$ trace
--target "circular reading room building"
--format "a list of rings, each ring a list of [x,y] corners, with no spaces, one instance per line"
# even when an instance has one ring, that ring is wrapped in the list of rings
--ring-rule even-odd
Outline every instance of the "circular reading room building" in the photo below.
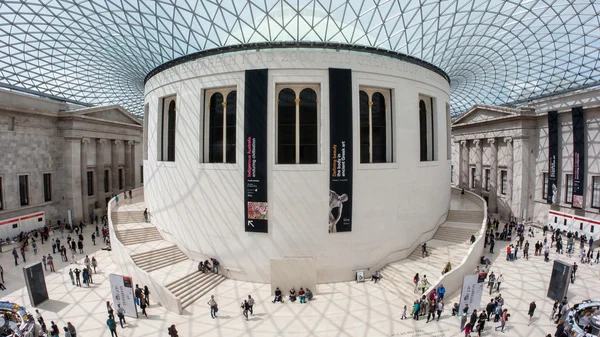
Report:
[[[280,279],[302,278],[317,283],[353,280],[357,270],[373,271],[389,262],[405,258],[416,246],[432,237],[438,225],[445,221],[450,201],[450,78],[437,67],[412,57],[381,50],[346,45],[269,43],[237,46],[205,51],[174,60],[153,70],[145,80],[145,127],[148,147],[144,160],[144,198],[153,221],[166,239],[174,242],[191,258],[215,257],[230,278],[277,284]]]

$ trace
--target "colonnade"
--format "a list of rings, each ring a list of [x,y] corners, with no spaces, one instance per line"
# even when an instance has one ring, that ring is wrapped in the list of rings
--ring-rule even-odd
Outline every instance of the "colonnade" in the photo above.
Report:
[[[489,169],[490,169],[488,192],[488,210],[492,213],[498,213],[498,196],[502,194],[498,189],[498,177],[499,167],[498,148],[499,142],[505,142],[507,150],[507,158],[506,167],[507,175],[504,198],[509,208],[512,202],[513,182],[513,168],[514,164],[513,157],[513,137],[494,137],[492,138],[486,138],[464,139],[459,141],[458,182],[460,188],[471,189],[469,182],[470,174],[469,168],[474,165],[475,169],[473,191],[479,195],[483,195],[483,178],[484,174],[483,159],[483,148],[485,141],[489,145],[491,152]],[[474,161],[472,164],[470,153],[472,148],[474,151]]]

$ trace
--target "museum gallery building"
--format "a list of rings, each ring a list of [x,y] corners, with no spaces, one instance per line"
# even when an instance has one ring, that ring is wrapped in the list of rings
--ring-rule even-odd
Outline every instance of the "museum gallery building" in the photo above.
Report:
[[[414,58],[374,49],[347,46],[270,44],[232,47],[198,53],[174,60],[153,70],[145,80],[144,191],[146,204],[158,228],[192,258],[215,257],[228,269],[230,278],[263,282],[275,282],[277,274],[303,274],[319,283],[354,279],[356,269],[364,269],[403,258],[423,239],[420,235],[430,232],[446,220],[450,199],[450,138],[449,77],[438,68]]]

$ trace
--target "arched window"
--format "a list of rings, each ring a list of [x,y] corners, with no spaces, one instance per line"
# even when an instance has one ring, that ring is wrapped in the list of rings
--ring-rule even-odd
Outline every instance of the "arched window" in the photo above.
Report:
[[[436,118],[435,107],[435,99],[429,96],[419,95],[419,124],[420,138],[419,136],[420,144],[420,161],[436,161],[435,135],[436,126],[434,122]]]
[[[167,149],[167,161],[175,161],[175,144],[176,122],[176,104],[174,100],[169,103],[168,118],[168,134],[167,139],[168,137],[167,144],[168,144]]]
[[[289,86],[283,86],[278,95],[277,112],[277,157],[276,162],[279,164],[316,164],[319,160],[319,134],[318,97],[316,86],[298,85],[291,85]]]
[[[158,125],[159,135],[158,139],[159,143],[158,150],[158,161],[175,161],[175,150],[176,128],[176,97],[174,96],[162,98],[162,110],[159,116],[159,121]]]
[[[236,163],[236,127],[237,123],[236,119],[237,109],[237,92],[228,87],[223,89],[207,90],[204,97],[208,97],[208,104],[205,108],[205,118],[206,124],[204,142],[204,157],[206,162],[213,163]]]
[[[420,142],[420,161],[428,161],[427,132],[427,112],[426,105],[424,100],[420,100],[419,105],[419,120]]]
[[[297,162],[301,164],[316,164],[318,161],[318,126],[317,103],[317,95],[315,91],[309,87],[300,92],[299,113],[299,157]]]
[[[289,88],[284,88],[279,92],[278,99],[277,126],[277,164],[296,164],[296,119],[295,98],[296,96],[295,91]]]
[[[392,125],[391,99],[391,90],[387,90],[371,88],[361,88],[359,95],[359,112],[360,134],[360,163],[380,163],[393,162],[392,149],[393,148]]]

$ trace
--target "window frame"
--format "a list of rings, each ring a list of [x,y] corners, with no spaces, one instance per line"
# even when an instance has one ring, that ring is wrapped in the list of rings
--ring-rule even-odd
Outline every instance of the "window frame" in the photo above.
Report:
[[[117,172],[118,176],[117,179],[118,185],[118,189],[119,191],[124,189],[124,168],[122,167],[118,167]]]
[[[454,166],[455,165],[451,164],[451,178],[450,176],[451,180],[451,184],[454,184]]]
[[[94,180],[94,170],[89,170],[89,168],[86,172],[87,186],[87,196],[90,197],[95,195]],[[90,172],[91,174],[91,179],[90,176]]]
[[[140,184],[143,184],[144,182],[144,165],[142,165],[144,164],[140,165]]]
[[[4,193],[4,176],[2,175],[0,175],[0,211],[1,211],[5,210]]]
[[[501,169],[500,171],[501,189],[500,188],[501,195],[507,195],[507,190],[506,192],[508,181],[508,170],[505,169]]]
[[[104,193],[109,193],[111,190],[111,180],[112,176],[111,171],[112,170],[104,168],[104,179],[103,183]]]
[[[591,183],[592,181],[591,192],[591,208],[600,209],[600,176],[592,176]],[[594,194],[596,182],[597,180],[598,191],[597,195]]]
[[[159,113],[157,117],[159,122],[157,126],[158,133],[157,142],[158,140],[157,149],[157,161],[162,162],[175,162],[177,130],[177,118],[178,102],[176,94],[170,94],[159,98]],[[171,101],[175,104],[174,108],[173,143],[173,148],[172,159],[170,158],[169,153],[170,144],[169,139],[170,124],[169,121],[169,108]]]
[[[237,140],[239,137],[238,118],[239,112],[239,104],[240,100],[238,87],[234,85],[235,86],[228,86],[204,89],[203,95],[204,99],[202,121],[202,138],[203,144],[201,145],[202,153],[202,163],[213,164],[223,164],[234,165],[237,161]],[[223,112],[223,157],[222,162],[210,161],[210,110],[210,105],[211,99],[214,94],[219,93],[223,96],[223,103],[227,104],[227,96],[233,92],[237,93],[235,101],[236,105],[235,110],[235,131],[236,137],[233,145],[235,154],[233,162],[227,162],[227,146],[228,146],[226,138],[227,132],[226,120],[227,116],[226,111],[226,106]]]
[[[321,120],[322,116],[321,97],[321,83],[293,83],[279,82],[275,84],[275,94],[274,99],[275,103],[274,114],[274,128],[275,132],[274,153],[274,162],[276,166],[285,165],[318,165],[322,163],[321,132],[322,123]],[[295,163],[279,163],[279,98],[280,92],[285,89],[291,89],[295,95],[295,114]],[[300,95],[304,89],[312,89],[316,95],[315,105],[316,109],[316,118],[317,122],[316,129],[316,145],[316,162],[312,163],[302,163],[300,160],[300,149],[301,145],[300,136]]]
[[[388,88],[364,85],[359,85],[358,90],[358,132],[359,164],[387,164],[394,163],[396,159],[394,155],[395,150],[394,141],[395,137],[394,118],[394,104],[393,100],[394,94],[392,88]],[[373,162],[373,110],[372,108],[374,95],[378,93],[382,95],[385,102],[384,106],[386,138],[385,142],[386,148],[385,161],[381,162]],[[362,91],[368,96],[368,105],[367,105],[369,117],[369,162],[362,162],[361,130],[362,126],[361,121],[361,110],[360,97]]]
[[[418,96],[417,112],[419,117],[417,117],[419,134],[419,158],[420,162],[434,162],[438,161],[438,149],[436,145],[437,138],[436,135],[436,131],[438,127],[436,121],[437,115],[437,98],[424,93],[419,93]],[[421,155],[423,145],[421,142],[422,135],[421,133],[422,129],[425,130],[426,155],[424,160]],[[421,102],[423,102],[425,106],[425,127],[421,128]]]
[[[491,169],[490,167],[486,167],[483,172],[484,174],[484,191],[489,192],[490,190],[491,171]]]
[[[470,166],[470,181],[469,183],[470,189],[475,189],[476,181],[476,179],[477,171],[475,166]]]
[[[19,204],[21,207],[25,207],[30,205],[31,203],[29,191],[29,174],[19,174],[18,177],[18,184],[19,200]],[[21,177],[25,177],[25,186],[26,184],[25,193],[25,198],[23,198],[21,186]],[[25,199],[25,201],[22,200]]]
[[[566,173],[565,176],[565,197],[564,202],[567,204],[572,205],[573,197],[573,174],[571,173]]]
[[[52,176],[51,172],[45,172],[43,173],[42,174],[42,183],[43,191],[42,189],[44,202],[52,202]],[[48,182],[48,188],[47,190],[46,183],[46,179],[47,175],[49,177]]]

